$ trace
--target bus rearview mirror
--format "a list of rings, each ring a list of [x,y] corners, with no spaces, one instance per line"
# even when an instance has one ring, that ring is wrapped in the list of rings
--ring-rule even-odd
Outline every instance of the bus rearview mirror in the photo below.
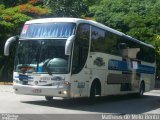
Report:
[[[4,48],[4,54],[5,56],[9,56],[9,54],[10,44],[18,40],[18,37],[16,36],[12,36],[14,37],[10,37],[6,42]]]
[[[66,42],[65,47],[65,55],[71,55],[71,50],[73,42],[75,39],[75,35],[73,35],[69,37]]]

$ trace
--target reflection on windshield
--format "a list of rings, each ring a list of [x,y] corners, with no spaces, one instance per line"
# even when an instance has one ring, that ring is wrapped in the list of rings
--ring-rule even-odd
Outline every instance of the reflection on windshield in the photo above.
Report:
[[[29,72],[52,73],[67,73],[69,70],[69,56],[66,56],[65,53],[65,46],[66,40],[62,40],[58,39],[60,40],[21,40],[19,43],[15,60],[15,71],[24,73]]]

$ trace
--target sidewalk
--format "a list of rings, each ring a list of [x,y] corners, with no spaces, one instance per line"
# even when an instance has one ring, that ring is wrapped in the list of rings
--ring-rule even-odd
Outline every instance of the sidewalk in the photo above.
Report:
[[[160,94],[160,89],[155,89],[153,90],[149,91],[152,93]]]
[[[14,83],[10,82],[0,82],[0,85],[12,85]]]
[[[0,85],[0,92],[9,92],[13,93],[14,92],[13,87],[12,85]]]

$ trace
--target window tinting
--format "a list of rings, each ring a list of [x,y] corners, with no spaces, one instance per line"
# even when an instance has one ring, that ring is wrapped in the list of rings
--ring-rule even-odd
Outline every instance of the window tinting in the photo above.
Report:
[[[90,25],[86,24],[80,24],[78,27],[77,31],[77,35],[74,45],[73,59],[72,68],[72,72],[75,74],[81,71],[85,64],[88,56],[89,45],[90,31]]]
[[[136,42],[132,40],[129,38],[120,36],[113,33],[109,31],[106,31],[102,29],[92,26],[91,29],[91,52],[100,52],[115,55],[121,56],[121,52],[119,46],[120,43],[125,43],[127,48],[140,48],[140,50],[137,54],[137,59],[148,62],[152,63],[155,62],[155,51],[154,49],[144,45]]]
[[[92,39],[91,44],[91,51],[95,51],[100,52],[104,51],[106,46],[105,45],[105,31],[96,27],[92,26],[91,29],[91,41]]]

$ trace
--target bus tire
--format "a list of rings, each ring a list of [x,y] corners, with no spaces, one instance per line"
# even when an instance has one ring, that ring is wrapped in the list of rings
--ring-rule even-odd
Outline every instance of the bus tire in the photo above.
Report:
[[[139,97],[143,97],[145,90],[145,84],[143,80],[140,85],[139,93]]]
[[[88,103],[92,105],[93,104],[95,103],[96,90],[96,86],[95,83],[93,83],[90,90],[90,95]]]
[[[92,84],[91,86],[90,93],[89,102],[90,104],[94,104],[95,103],[95,99],[96,95],[100,95],[101,93],[101,88],[100,81],[99,80],[95,80]]]
[[[45,99],[48,101],[53,101],[53,97],[51,96],[45,96]]]

